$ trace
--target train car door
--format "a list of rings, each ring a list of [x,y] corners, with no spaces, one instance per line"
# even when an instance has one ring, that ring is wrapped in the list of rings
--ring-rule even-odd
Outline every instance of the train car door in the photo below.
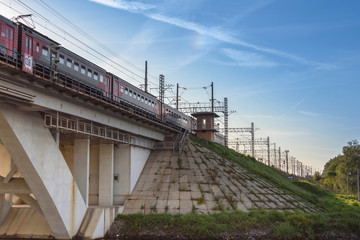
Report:
[[[26,35],[25,38],[25,47],[24,52],[32,56],[33,56],[33,38],[30,36]]]
[[[105,76],[105,90],[107,94],[107,97],[110,97],[110,77],[106,75]]]
[[[5,30],[5,48],[7,48],[8,49],[6,54],[11,57],[13,56],[14,44],[14,28],[8,25],[6,25]]]
[[[119,82],[116,80],[114,80],[113,93],[113,99],[117,101],[118,101],[119,95]]]

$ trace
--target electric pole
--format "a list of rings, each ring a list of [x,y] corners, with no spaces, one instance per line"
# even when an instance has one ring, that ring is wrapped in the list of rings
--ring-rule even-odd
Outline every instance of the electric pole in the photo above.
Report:
[[[281,172],[281,149],[279,146],[279,169]]]
[[[268,166],[270,166],[270,139],[268,135],[267,140],[268,154]]]
[[[254,147],[255,143],[255,139],[254,132],[255,132],[254,128],[254,124],[252,121],[251,126],[251,146],[252,156],[255,157],[255,151]]]
[[[159,92],[160,108],[160,119],[163,120],[163,105],[164,101],[165,85],[165,79],[164,75],[160,74],[159,77]]]
[[[276,143],[274,143],[274,168],[277,164],[276,163],[277,158],[276,157],[277,154],[275,153],[277,152],[276,149]]]
[[[214,113],[214,91],[213,82],[211,82],[211,113]]]
[[[145,61],[145,92],[148,92],[148,81],[147,74],[148,76],[147,69],[147,61]]]
[[[178,106],[179,96],[179,85],[177,82],[176,96],[176,110],[178,110]]]
[[[289,150],[285,150],[286,158],[286,167],[287,177],[289,173],[288,170],[288,156]]]

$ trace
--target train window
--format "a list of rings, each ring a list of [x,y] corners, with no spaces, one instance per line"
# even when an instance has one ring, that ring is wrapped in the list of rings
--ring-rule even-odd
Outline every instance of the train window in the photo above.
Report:
[[[94,72],[94,79],[97,80],[98,80],[98,73]]]
[[[64,56],[63,55],[59,55],[59,62],[62,64],[64,64],[65,60],[64,61]]]
[[[88,69],[88,74],[87,72],[88,77],[92,77],[92,70]]]
[[[36,45],[36,52],[39,52],[39,47],[40,47],[38,42]]]
[[[100,82],[103,82],[104,80],[103,75],[100,74]]]
[[[142,95],[141,99],[141,102],[144,102],[144,97]]]
[[[72,60],[68,58],[67,59],[67,64],[66,62],[67,67],[72,68]]]
[[[140,100],[140,94],[138,94],[137,100],[141,101]]]
[[[125,94],[128,94],[128,88],[125,88]]]
[[[124,91],[124,87],[122,86],[120,86],[120,92],[123,93]]]
[[[86,71],[86,70],[85,66],[81,66],[81,73],[85,75]]]
[[[74,63],[74,69],[75,71],[79,71],[79,63],[75,62]]]
[[[49,52],[48,48],[45,46],[43,46],[42,49],[42,55],[44,56],[48,56],[48,52]]]

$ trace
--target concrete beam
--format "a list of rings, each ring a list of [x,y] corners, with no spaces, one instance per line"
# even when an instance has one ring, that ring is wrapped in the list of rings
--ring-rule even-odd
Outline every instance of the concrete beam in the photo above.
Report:
[[[89,186],[89,171],[90,149],[90,139],[75,139],[74,142],[74,156],[73,171],[73,175],[78,187],[85,202],[86,206],[88,206]]]
[[[49,91],[49,89],[42,89],[40,88],[36,89],[32,86],[22,86],[18,84],[16,85],[10,82],[0,80],[0,86],[11,88],[28,94],[34,96],[32,105],[39,107],[69,114],[81,118],[102,124],[134,134],[150,138],[159,141],[163,141],[166,133],[164,130],[147,125],[139,122],[135,122],[128,118],[110,111],[106,110],[101,107],[97,107],[91,104],[85,103],[80,101],[76,101],[72,98],[61,94]]]
[[[80,225],[86,210],[86,206],[82,198],[79,190],[66,163],[49,130],[44,128],[43,124],[43,120],[40,114],[35,112],[22,112],[7,104],[0,104],[0,138],[5,147],[11,155],[12,159],[20,171],[35,197],[55,237],[61,239],[68,239],[75,235]]]
[[[3,181],[4,183],[8,183],[10,180],[18,170],[16,166],[17,165],[14,165]]]
[[[114,155],[114,144],[100,144],[99,147],[99,206],[112,206],[113,204],[113,189]]]
[[[31,191],[29,187],[23,178],[15,178],[17,179],[13,179],[7,183],[3,182],[0,182],[0,194],[11,193],[18,194],[30,194],[31,192]]]
[[[35,199],[29,194],[16,194],[18,197],[32,208],[38,212],[39,214],[43,215],[43,214],[39,205]]]
[[[5,194],[0,194],[0,225],[1,227],[2,223],[5,219],[11,207],[10,203],[6,201],[5,196]]]

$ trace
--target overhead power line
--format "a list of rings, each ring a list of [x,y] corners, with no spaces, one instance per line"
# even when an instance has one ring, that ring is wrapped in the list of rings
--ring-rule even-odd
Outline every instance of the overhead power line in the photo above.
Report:
[[[79,39],[49,20],[20,0],[14,0],[30,11],[36,16],[40,18],[44,21],[63,33],[63,34],[67,35],[95,53],[103,58],[96,56],[85,49],[76,44],[75,44],[64,37],[53,31],[46,26],[40,23],[35,21],[36,23],[45,28],[51,32],[77,47],[86,52],[97,59],[110,66],[122,73],[134,80],[140,83],[143,83],[133,77],[135,76],[141,79],[144,77],[140,75],[121,65],[116,62]],[[79,28],[69,20],[68,20],[59,13],[55,11],[55,10],[51,8],[51,12],[56,15],[63,21],[73,28],[76,31],[87,38],[89,38],[96,44],[102,46],[101,48],[109,50],[97,40]],[[19,12],[10,6],[3,3],[3,4],[16,11]],[[109,62],[104,61],[104,59],[108,60]],[[121,69],[117,68],[116,66],[120,67]],[[151,83],[155,85],[157,84]],[[108,63],[111,62],[112,64]],[[49,8],[50,10],[50,5]]]

